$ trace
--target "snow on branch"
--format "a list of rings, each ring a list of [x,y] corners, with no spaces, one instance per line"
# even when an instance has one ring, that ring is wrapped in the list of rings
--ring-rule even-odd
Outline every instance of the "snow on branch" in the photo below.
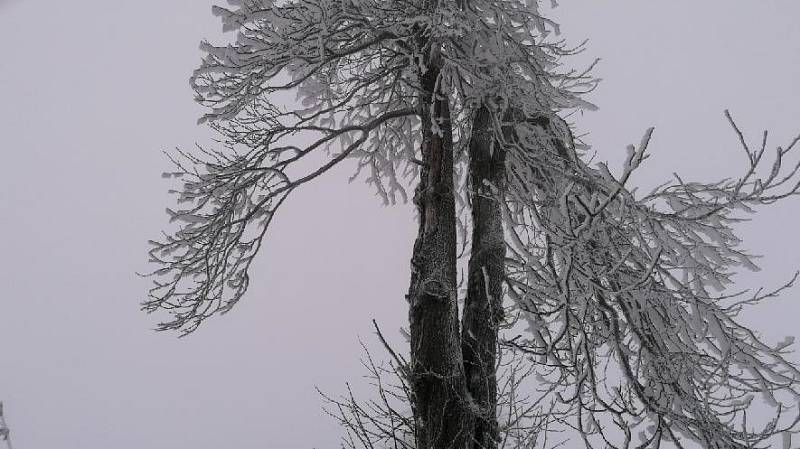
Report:
[[[218,46],[206,41],[200,46],[207,56],[190,79],[198,101],[210,110],[201,120],[221,135],[220,149],[179,150],[173,159],[177,171],[166,176],[179,178],[182,187],[174,192],[183,208],[168,211],[171,221],[181,225],[178,230],[152,243],[151,260],[160,267],[152,273],[155,283],[143,308],[150,313],[165,308],[174,317],[158,327],[191,333],[209,316],[230,311],[249,286],[248,269],[260,247],[267,228],[279,206],[294,189],[324,173],[346,158],[357,160],[357,175],[363,172],[386,204],[407,199],[405,183],[418,175],[418,155],[423,125],[436,128],[437,123],[422,124],[421,80],[433,62],[441,65],[436,83],[452,95],[454,125],[461,147],[468,140],[470,113],[475,103],[490,97],[501,103],[510,98],[527,98],[527,109],[576,107],[580,102],[570,89],[591,88],[592,82],[585,74],[555,74],[558,56],[566,53],[561,43],[545,39],[552,25],[533,9],[515,1],[470,1],[464,11],[447,2],[432,11],[426,1],[390,2],[375,0],[300,0],[281,2],[252,0],[229,2],[231,6],[213,8],[226,30],[233,32],[231,41]],[[486,73],[504,76],[493,81]],[[456,158],[463,165],[463,150]]]
[[[787,164],[788,156],[797,146],[798,138],[777,149],[771,161],[764,157],[767,141],[765,133],[758,149],[752,151],[734,122],[725,112],[748,158],[743,176],[714,182],[686,182],[679,176],[638,198],[628,184],[629,178],[648,156],[649,129],[638,147],[630,146],[621,175],[614,177],[604,164],[595,169],[584,164],[557,116],[528,118],[504,125],[515,129],[508,143],[511,176],[504,215],[508,246],[507,290],[528,323],[528,330],[507,343],[536,357],[540,363],[553,368],[546,381],[560,385],[563,408],[571,410],[588,447],[601,441],[609,447],[644,447],[668,440],[680,448],[686,439],[708,448],[755,448],[783,432],[796,430],[800,414],[798,408],[800,372],[785,356],[789,342],[772,347],[735,319],[742,307],[775,296],[793,285],[798,275],[772,292],[724,294],[738,266],[756,270],[754,257],[742,249],[732,225],[742,220],[741,213],[798,194],[797,164]],[[753,407],[769,407],[768,419],[753,419]],[[618,439],[608,429],[617,429]]]
[[[172,235],[165,234],[163,241],[152,241],[151,260],[163,267],[150,274],[155,277],[149,300],[142,305],[147,312],[165,309],[173,314],[173,320],[159,325],[159,330],[175,329],[187,334],[193,331],[210,315],[228,312],[246,291],[249,283],[248,269],[278,208],[293,190],[323,174],[365,143],[376,129],[414,114],[412,109],[401,109],[384,113],[362,124],[338,128],[324,128],[300,123],[292,126],[274,124],[269,139],[262,141],[262,147],[239,154],[233,146],[226,151],[212,151],[199,147],[200,156],[179,150],[182,160],[173,159],[178,170],[164,175],[181,179],[181,189],[174,192],[184,207],[176,211],[167,209],[171,221],[180,222],[180,228]],[[325,162],[300,175],[292,176],[289,171],[306,156],[345,134],[351,136],[352,142]],[[284,142],[300,133],[317,136],[309,143],[299,146]]]

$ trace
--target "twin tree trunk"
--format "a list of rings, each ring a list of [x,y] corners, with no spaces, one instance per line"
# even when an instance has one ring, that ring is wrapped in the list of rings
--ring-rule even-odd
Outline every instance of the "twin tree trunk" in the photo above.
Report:
[[[468,271],[468,291],[464,306],[463,325],[459,325],[456,258],[456,226],[453,175],[453,145],[448,98],[434,91],[439,70],[431,69],[423,76],[423,86],[429,94],[422,105],[422,170],[414,200],[419,214],[419,228],[412,255],[412,274],[408,297],[411,341],[411,385],[417,449],[496,449],[498,432],[496,414],[497,393],[496,374],[497,325],[502,316],[501,301],[504,257],[505,253],[499,204],[491,198],[489,184],[501,189],[504,185],[504,153],[499,147],[494,149],[489,112],[482,107],[476,116],[470,148],[470,166],[473,225],[472,250]],[[437,131],[431,128],[435,122]]]

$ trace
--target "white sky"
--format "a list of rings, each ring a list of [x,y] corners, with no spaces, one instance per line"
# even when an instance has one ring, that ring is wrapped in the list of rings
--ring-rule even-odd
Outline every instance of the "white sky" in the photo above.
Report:
[[[137,311],[149,283],[133,273],[146,270],[146,244],[166,223],[169,182],[159,177],[169,167],[160,150],[207,141],[208,133],[194,124],[202,109],[193,104],[187,78],[200,59],[198,40],[219,35],[209,0],[72,1],[0,0],[0,362],[0,394],[17,449],[114,448],[124,449],[289,448],[338,448],[339,429],[321,411],[315,385],[332,394],[342,393],[344,381],[359,381],[359,335],[371,342],[370,318],[376,318],[391,335],[404,323],[409,251],[415,229],[411,207],[385,208],[363,183],[346,184],[347,166],[306,187],[285,205],[253,270],[253,287],[231,314],[212,320],[188,339],[153,332],[154,319]],[[800,130],[800,3],[791,0],[731,1],[720,0],[655,2],[571,0],[555,11],[570,42],[591,39],[583,62],[602,57],[595,74],[605,80],[592,98],[602,109],[577,120],[602,159],[619,162],[627,143],[638,142],[646,127],[657,126],[649,167],[633,181],[649,186],[677,171],[694,180],[738,175],[745,161],[721,113],[728,107],[751,138],[757,139],[762,128],[771,129],[775,144],[784,144]],[[742,275],[742,286],[783,281],[800,265],[798,228],[800,197],[767,210],[742,229],[748,247],[766,256],[761,273]],[[795,334],[799,307],[795,293],[754,312],[747,318],[773,339]]]

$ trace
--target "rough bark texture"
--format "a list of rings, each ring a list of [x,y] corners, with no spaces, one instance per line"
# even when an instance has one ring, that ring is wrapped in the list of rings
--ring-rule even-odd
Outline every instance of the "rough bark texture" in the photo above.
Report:
[[[462,348],[467,386],[480,411],[475,422],[473,438],[470,449],[497,449],[498,427],[496,412],[497,402],[497,383],[496,374],[498,326],[503,317],[502,300],[502,285],[504,274],[505,248],[500,205],[496,199],[505,189],[505,150],[494,140],[490,112],[482,107],[477,111],[473,124],[473,132],[469,149],[469,170],[471,181],[472,219],[473,223],[471,256],[468,265],[468,288],[464,306],[462,328]]]
[[[411,340],[411,380],[417,449],[464,449],[472,438],[473,416],[465,380],[459,328],[457,298],[455,203],[453,192],[453,148],[448,99],[431,96],[422,103],[423,142],[422,147],[422,172],[414,200],[419,212],[419,229],[412,256],[412,275],[408,297]],[[424,75],[423,82],[427,92],[433,92],[438,71],[432,68]],[[439,132],[432,132],[431,125],[434,121],[438,124]],[[433,103],[433,112],[429,107]]]

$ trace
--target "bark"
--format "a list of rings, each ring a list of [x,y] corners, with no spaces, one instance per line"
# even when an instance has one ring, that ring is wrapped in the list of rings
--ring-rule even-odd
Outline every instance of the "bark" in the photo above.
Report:
[[[496,365],[497,361],[498,327],[503,318],[502,297],[502,285],[504,274],[505,247],[500,206],[497,199],[502,197],[505,187],[505,151],[494,138],[490,112],[484,107],[480,107],[474,119],[469,150],[469,171],[471,182],[472,219],[473,225],[471,255],[468,264],[468,284],[463,313],[462,332],[462,349],[468,389],[480,411],[475,422],[473,439],[469,447],[473,449],[496,449],[498,442]]]
[[[465,380],[458,319],[457,291],[455,204],[453,189],[453,147],[448,98],[433,95],[438,72],[434,67],[423,76],[423,86],[430,95],[423,99],[421,108],[423,132],[421,177],[414,199],[419,215],[419,229],[412,256],[412,274],[408,297],[411,340],[411,373],[412,397],[417,449],[464,449],[471,439],[473,424],[473,412]],[[434,120],[438,125],[439,133],[430,130]]]

